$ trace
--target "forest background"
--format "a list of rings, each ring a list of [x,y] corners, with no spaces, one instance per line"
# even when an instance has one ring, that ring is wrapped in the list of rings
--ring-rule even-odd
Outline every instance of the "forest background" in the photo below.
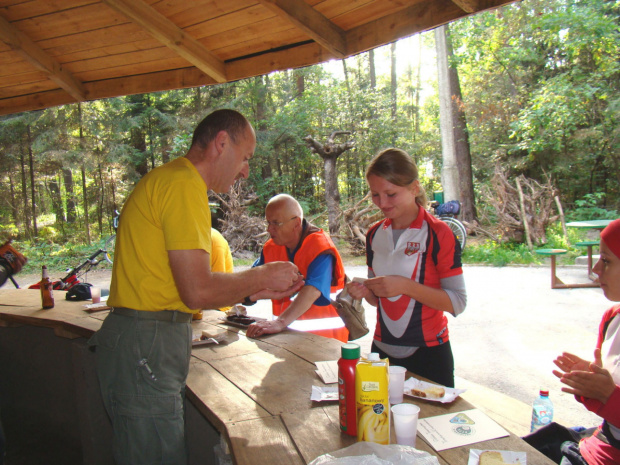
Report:
[[[261,224],[266,201],[276,193],[287,192],[299,199],[308,217],[327,228],[324,161],[308,147],[307,136],[324,143],[335,131],[347,131],[335,137],[335,141],[349,146],[337,160],[337,183],[342,226],[337,237],[354,252],[361,250],[347,222],[360,211],[374,218],[363,173],[369,161],[382,148],[396,146],[410,152],[420,168],[421,181],[429,194],[441,191],[442,149],[434,32],[427,32],[344,60],[213,86],[120,97],[0,117],[0,239],[14,238],[14,244],[31,259],[25,271],[39,269],[41,262],[59,268],[77,265],[76,257],[83,257],[114,233],[113,220],[137,181],[152,169],[186,153],[194,126],[210,111],[223,107],[237,109],[249,118],[257,132],[257,145],[248,180],[235,190],[235,198],[220,197],[214,215],[228,224],[223,233],[230,241],[236,229],[230,226],[231,202],[242,209],[244,217]],[[558,196],[567,220],[617,218],[620,205],[620,2],[613,0],[526,0],[449,24],[450,64],[457,72],[462,96],[455,102],[466,120],[477,216],[467,225],[476,238],[464,250],[464,262],[529,263],[539,260],[525,244],[523,224],[502,221],[498,175],[509,184],[517,179],[547,187],[547,196]],[[535,245],[568,248],[568,260],[580,253],[570,246],[580,238],[578,230],[563,234],[557,212],[544,222],[545,233]],[[247,244],[252,253],[267,236],[263,234]],[[243,255],[237,246],[234,254]]]

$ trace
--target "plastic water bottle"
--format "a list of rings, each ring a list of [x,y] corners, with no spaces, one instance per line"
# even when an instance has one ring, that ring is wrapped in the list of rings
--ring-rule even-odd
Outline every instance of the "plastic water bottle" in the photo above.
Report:
[[[544,426],[549,425],[553,420],[553,404],[549,397],[549,391],[544,390],[540,390],[539,395],[534,401],[532,411],[531,432],[534,432]]]

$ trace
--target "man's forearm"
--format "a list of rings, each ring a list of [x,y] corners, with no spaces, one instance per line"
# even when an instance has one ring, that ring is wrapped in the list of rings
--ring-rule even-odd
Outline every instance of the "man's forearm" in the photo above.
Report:
[[[278,320],[282,321],[286,327],[288,326],[309,310],[309,309],[320,296],[321,294],[318,289],[311,285],[305,285],[299,292],[295,299],[291,304],[278,318]]]

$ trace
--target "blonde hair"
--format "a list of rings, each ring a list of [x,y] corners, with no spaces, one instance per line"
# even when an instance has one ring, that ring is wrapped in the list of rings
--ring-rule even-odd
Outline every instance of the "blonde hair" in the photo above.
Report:
[[[366,179],[371,175],[380,177],[393,184],[401,187],[405,187],[416,181],[419,181],[419,174],[417,166],[410,155],[406,152],[400,149],[394,148],[389,148],[378,153],[371,161],[366,170]],[[426,210],[428,201],[426,193],[421,183],[415,200]]]

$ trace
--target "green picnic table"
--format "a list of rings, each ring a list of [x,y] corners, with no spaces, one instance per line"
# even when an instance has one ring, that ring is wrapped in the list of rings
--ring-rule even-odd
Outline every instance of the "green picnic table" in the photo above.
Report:
[[[585,283],[573,283],[569,284],[565,283],[557,276],[556,269],[556,256],[566,254],[568,250],[562,249],[538,249],[534,252],[541,255],[550,257],[551,265],[551,288],[554,289],[586,288],[595,287],[599,287],[599,283],[595,282]]]
[[[571,227],[583,229],[593,229],[602,230],[614,220],[588,220],[586,221],[580,221],[570,222],[566,224],[567,227]]]

